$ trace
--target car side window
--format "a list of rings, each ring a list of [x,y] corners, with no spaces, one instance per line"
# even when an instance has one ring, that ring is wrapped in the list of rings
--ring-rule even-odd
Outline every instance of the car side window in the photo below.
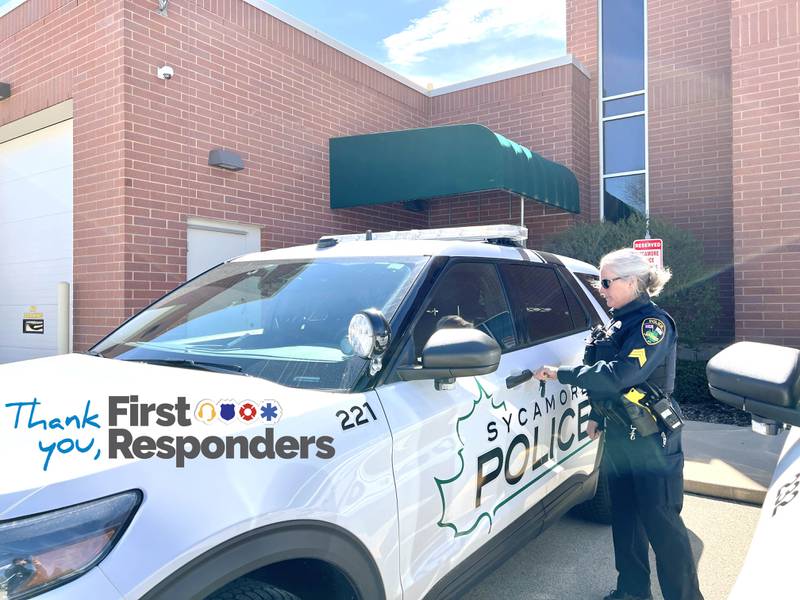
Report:
[[[562,288],[566,298],[568,306],[568,309],[572,318],[574,329],[588,329],[590,324],[589,316],[573,290],[562,279]]]
[[[453,265],[443,274],[414,329],[415,357],[421,357],[423,347],[435,330],[443,317],[456,316],[468,321],[472,326],[483,331],[494,338],[503,350],[517,346],[512,316],[503,292],[496,268],[492,263],[463,262]]]
[[[606,307],[605,300],[600,293],[599,288],[599,276],[586,273],[575,272],[575,274],[585,288],[594,298],[600,307]],[[598,314],[597,318],[602,322]],[[596,310],[592,312],[596,312]]]
[[[552,268],[528,264],[501,264],[500,270],[504,279],[520,334],[524,337],[523,343],[527,345],[566,334],[576,330],[564,291],[556,273]]]

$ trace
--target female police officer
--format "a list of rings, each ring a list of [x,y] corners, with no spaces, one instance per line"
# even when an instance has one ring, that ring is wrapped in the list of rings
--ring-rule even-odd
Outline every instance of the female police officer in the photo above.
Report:
[[[649,422],[630,418],[632,413],[625,410],[623,396],[637,385],[654,384],[669,396],[674,388],[677,332],[672,318],[649,299],[658,294],[672,275],[669,271],[654,268],[643,256],[631,249],[622,249],[603,256],[600,264],[601,292],[611,310],[612,323],[606,330],[607,338],[588,353],[585,365],[538,368],[533,376],[540,380],[555,380],[587,390],[593,408],[586,431],[594,440],[605,427],[604,467],[609,477],[615,562],[618,575],[616,588],[604,600],[637,600],[650,598],[650,573],[648,555],[648,540],[655,553],[659,583],[665,600],[702,600],[686,528],[680,516],[683,498],[683,457],[679,430],[670,434],[650,431],[654,419],[646,415]],[[638,392],[627,397],[637,400]],[[680,411],[672,400],[672,410]]]

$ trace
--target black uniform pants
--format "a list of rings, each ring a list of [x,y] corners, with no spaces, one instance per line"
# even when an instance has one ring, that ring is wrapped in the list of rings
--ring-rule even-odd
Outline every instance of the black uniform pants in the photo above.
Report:
[[[632,453],[664,452],[669,457],[669,448],[661,449],[660,436],[656,435],[651,439],[629,444],[624,440],[611,440],[605,456],[609,461],[608,469],[612,514],[612,531],[615,555],[615,565],[618,572],[617,588],[630,594],[645,597],[650,595],[650,574],[648,544],[653,547],[656,558],[658,580],[665,600],[702,600],[687,530],[680,516],[682,505],[682,455],[680,451],[680,440],[670,440],[672,446],[677,443],[679,451],[671,456],[680,459],[678,471],[664,475],[643,467],[644,462]]]

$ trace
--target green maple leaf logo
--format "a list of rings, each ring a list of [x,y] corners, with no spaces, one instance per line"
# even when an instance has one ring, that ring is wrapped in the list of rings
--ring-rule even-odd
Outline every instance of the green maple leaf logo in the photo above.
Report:
[[[483,511],[471,517],[466,525],[461,527],[447,517],[447,507],[445,486],[452,485],[463,475],[465,466],[463,454],[465,445],[462,436],[461,425],[473,416],[477,407],[484,401],[488,401],[493,409],[506,409],[505,401],[496,405],[492,399],[493,395],[487,393],[476,378],[475,380],[478,388],[478,397],[474,399],[468,413],[458,418],[456,425],[456,434],[459,440],[460,448],[457,453],[460,465],[457,474],[447,479],[434,478],[439,492],[442,505],[442,513],[437,525],[444,528],[452,529],[456,538],[472,533],[485,517],[489,522],[489,531],[491,531],[493,520],[492,515],[487,511]]]

